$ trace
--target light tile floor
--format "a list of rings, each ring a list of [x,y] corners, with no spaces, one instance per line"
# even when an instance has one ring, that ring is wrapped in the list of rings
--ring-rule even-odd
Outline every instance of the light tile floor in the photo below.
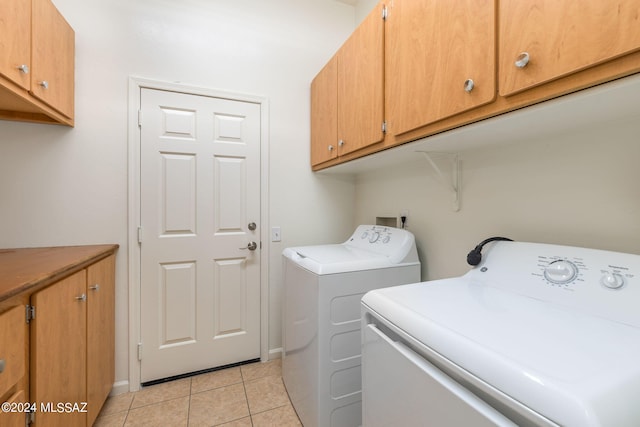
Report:
[[[213,426],[243,427],[248,426],[302,426],[290,402],[281,377],[281,363],[278,359],[264,363],[254,363],[142,388],[139,392],[118,395],[108,398],[94,425],[95,427],[164,426],[172,427]]]

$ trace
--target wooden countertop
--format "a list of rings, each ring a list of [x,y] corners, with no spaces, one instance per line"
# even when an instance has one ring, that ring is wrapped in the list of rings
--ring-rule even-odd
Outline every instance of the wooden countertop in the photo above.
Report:
[[[72,274],[114,253],[120,245],[114,244],[102,245],[69,246],[59,247],[29,248],[0,249],[0,303],[14,296],[24,293],[31,293]]]

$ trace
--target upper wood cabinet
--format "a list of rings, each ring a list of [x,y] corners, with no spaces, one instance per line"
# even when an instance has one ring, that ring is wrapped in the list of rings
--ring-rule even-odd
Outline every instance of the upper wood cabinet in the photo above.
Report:
[[[74,85],[75,33],[50,0],[3,0],[0,9],[1,17],[9,16],[13,19],[0,19],[0,50],[0,118],[5,119],[49,123],[58,123],[72,126],[74,122]]]
[[[31,0],[3,0],[0,5],[0,41],[0,74],[18,86],[26,90],[30,90],[31,47],[30,48],[31,30]]]
[[[312,169],[318,170],[401,144],[419,139],[636,73],[640,72],[640,0],[617,0],[606,2],[595,0],[395,0],[387,2],[387,17],[382,30],[368,20],[379,14],[380,4],[322,71],[312,86]],[[377,64],[383,51],[384,73],[384,105],[379,108]],[[386,135],[367,132],[377,132],[379,116],[386,120]],[[318,123],[331,123],[320,138]],[[384,49],[370,49],[379,42],[378,34],[382,35]]]
[[[598,0],[570,0],[566,1],[548,0],[501,0],[499,12],[500,17],[499,44],[500,55],[499,64],[499,79],[500,95],[509,96],[541,84],[604,62],[640,49],[640,0],[618,0],[605,2]]]
[[[383,125],[384,119],[384,36],[383,3],[379,3],[311,83],[311,165],[317,165],[340,156],[383,141],[384,137]]]
[[[389,6],[386,35],[386,76],[389,132],[397,135],[491,102],[496,96],[495,77],[495,0],[394,0]]]
[[[337,113],[338,109],[337,82],[338,78],[337,69],[337,55],[335,55],[318,74],[311,83],[311,165],[317,165],[337,157],[338,124]]]
[[[74,78],[75,36],[73,30],[52,3],[48,0],[33,0],[32,48],[32,62],[33,68],[31,86],[31,91],[34,96],[59,111],[67,117],[73,117],[74,111]]]
[[[382,141],[384,137],[383,125],[384,119],[384,22],[383,11],[385,7],[383,3],[379,3],[354,32],[338,52],[338,154],[343,155]]]

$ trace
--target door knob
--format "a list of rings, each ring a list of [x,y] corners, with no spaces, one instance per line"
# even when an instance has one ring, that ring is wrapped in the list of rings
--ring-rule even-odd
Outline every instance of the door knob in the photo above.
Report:
[[[239,249],[244,250],[249,249],[247,250],[253,251],[257,249],[257,243],[255,242],[249,242],[247,246],[239,248]]]
[[[256,230],[257,227],[255,222],[250,222],[248,225],[248,229],[252,231]]]

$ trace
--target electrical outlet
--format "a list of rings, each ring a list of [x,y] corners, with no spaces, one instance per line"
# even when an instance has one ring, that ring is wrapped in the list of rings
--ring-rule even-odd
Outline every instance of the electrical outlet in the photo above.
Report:
[[[404,229],[408,228],[408,221],[409,211],[408,209],[404,209],[400,211],[399,218],[399,227]]]
[[[280,242],[281,240],[281,227],[277,226],[271,228],[271,241],[274,242]]]

